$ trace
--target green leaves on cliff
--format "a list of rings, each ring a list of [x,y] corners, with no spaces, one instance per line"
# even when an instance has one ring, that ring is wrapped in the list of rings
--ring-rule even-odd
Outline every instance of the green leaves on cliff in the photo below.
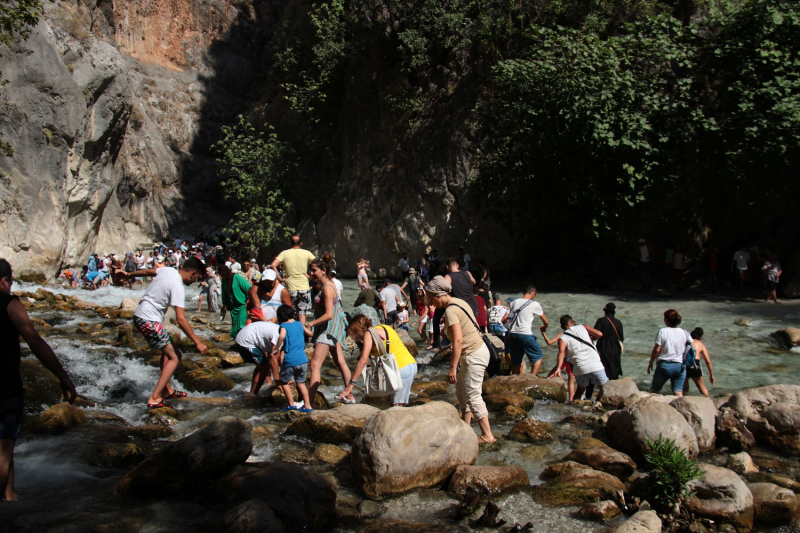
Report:
[[[43,12],[42,2],[38,0],[0,0],[0,44],[11,45],[16,39],[25,40],[29,34],[32,27],[36,25]],[[10,158],[13,154],[13,147],[0,139],[0,152]],[[2,80],[2,70],[0,70],[0,85],[5,85],[6,80]]]
[[[241,204],[241,208],[232,219],[227,229],[239,235],[239,241],[250,245],[257,249],[268,245],[278,239],[288,237],[294,230],[286,225],[287,212],[292,206],[283,196],[281,186],[290,179],[293,166],[290,147],[278,140],[277,135],[270,130],[266,135],[258,132],[241,114],[235,127],[226,126],[222,128],[223,139],[212,146],[212,150],[219,155],[217,159],[222,165],[220,175],[225,179],[221,183],[225,198],[236,200]]]

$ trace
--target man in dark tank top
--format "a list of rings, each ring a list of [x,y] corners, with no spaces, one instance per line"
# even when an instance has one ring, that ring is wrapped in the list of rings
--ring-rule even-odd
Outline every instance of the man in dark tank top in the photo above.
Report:
[[[19,433],[24,407],[24,391],[20,371],[21,352],[19,340],[20,335],[25,339],[34,355],[51,371],[57,376],[65,396],[70,403],[74,402],[77,394],[73,383],[65,371],[51,348],[36,331],[24,307],[17,297],[11,293],[13,279],[11,266],[7,260],[0,258],[0,487],[5,501],[14,501],[18,498],[14,488],[14,475],[13,454],[15,442]]]
[[[463,300],[469,304],[475,316],[478,316],[478,305],[475,295],[475,290],[476,283],[472,274],[468,271],[462,271],[456,258],[451,257],[447,259],[447,264],[449,272],[444,278],[452,285],[452,296]]]

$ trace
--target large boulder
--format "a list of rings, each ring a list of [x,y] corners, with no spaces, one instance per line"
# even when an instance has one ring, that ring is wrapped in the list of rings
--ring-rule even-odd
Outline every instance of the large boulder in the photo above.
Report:
[[[31,414],[40,413],[49,407],[60,402],[62,397],[62,393],[58,378],[51,372],[45,368],[38,362],[22,359],[20,362],[20,373],[25,393],[25,414]]]
[[[594,469],[602,471],[624,479],[630,476],[637,467],[636,463],[628,455],[606,446],[596,446],[598,447],[582,448],[574,450],[561,460],[564,461],[572,461],[590,466]]]
[[[527,473],[521,466],[471,466],[463,465],[458,467],[452,477],[447,489],[462,499],[471,487],[485,496],[493,498],[510,491],[531,486]]]
[[[608,381],[603,387],[603,394],[600,401],[604,407],[615,409],[621,409],[625,400],[640,391],[638,387],[632,378],[628,377]]]
[[[682,415],[691,426],[697,439],[698,447],[700,452],[704,452],[714,448],[716,441],[716,436],[715,431],[717,410],[712,400],[704,396],[684,396],[673,401],[670,405]]]
[[[483,394],[486,395],[504,393],[527,395],[535,399],[551,399],[560,402],[566,401],[567,397],[567,389],[564,380],[540,378],[529,373],[505,376],[499,376],[483,381]]]
[[[745,421],[741,420],[738,414],[729,407],[721,407],[717,415],[715,432],[717,440],[720,445],[725,446],[734,451],[742,451],[750,449],[756,442],[754,436],[746,426]]]
[[[707,518],[718,522],[732,524],[738,531],[749,531],[753,527],[754,507],[753,496],[749,489],[737,474],[729,469],[700,463],[701,476],[689,483],[689,490],[695,494],[685,502],[685,506],[698,517]]]
[[[214,368],[197,368],[180,374],[179,379],[189,391],[205,393],[216,391],[228,391],[234,389],[234,384],[221,370]]]
[[[790,521],[794,512],[797,508],[797,497],[793,491],[771,483],[755,483],[747,485],[750,490],[753,497],[754,507],[754,517],[755,523],[762,524],[778,524]]]
[[[266,503],[289,531],[325,531],[336,518],[336,487],[332,478],[307,471],[301,465],[285,462],[272,462],[241,465],[233,469],[218,485],[219,499],[230,504],[245,502],[254,499]]]
[[[440,483],[448,478],[458,466],[473,464],[477,458],[479,446],[478,439],[471,427],[463,422],[454,406],[444,402],[433,401],[416,407],[395,407],[380,412],[370,419],[353,445],[352,458],[353,474],[357,488],[368,497],[377,499],[417,488],[429,487]]]
[[[741,391],[733,395],[728,402],[729,407],[744,421],[747,428],[754,436],[757,442],[775,447],[787,453],[800,454],[800,385],[771,385]]]
[[[229,510],[224,516],[223,521],[224,533],[283,533],[284,529],[283,525],[276,516],[274,512],[267,503],[257,500],[249,500]]]
[[[154,497],[181,492],[187,490],[196,490],[197,486],[207,484],[209,479],[220,477],[228,473],[233,467],[246,461],[252,450],[252,428],[249,422],[229,416],[218,418],[200,430],[159,450],[132,470],[123,478],[118,487],[119,492],[126,495],[140,497]]]
[[[789,327],[775,332],[771,335],[774,339],[778,340],[781,345],[788,349],[796,346],[800,346],[800,328]]]
[[[608,533],[661,533],[662,529],[662,522],[657,513],[651,510],[646,510],[635,513],[631,518],[626,521],[619,523],[607,530]]]
[[[300,436],[315,441],[336,444],[351,444],[361,432],[367,421],[377,414],[380,410],[372,406],[364,404],[351,404],[349,405],[342,405],[331,410],[315,411],[294,421],[287,429],[287,434]]]
[[[608,494],[618,495],[625,492],[625,485],[617,478],[609,474],[589,468],[568,469],[559,476],[543,485],[536,486],[532,489],[534,498],[539,502],[545,505],[556,506],[566,506],[599,501],[606,499]]]
[[[581,508],[580,513],[581,517],[591,520],[601,521],[605,521],[620,515],[621,511],[615,501],[605,500],[604,501],[588,503]]]
[[[122,301],[119,307],[120,310],[135,311],[137,307],[140,300],[139,298],[133,298],[126,297]]]
[[[40,434],[55,435],[59,435],[64,433],[68,430],[83,424],[87,424],[87,418],[82,410],[68,403],[58,403],[37,416],[29,423],[25,427],[26,432]]]
[[[642,459],[643,453],[648,450],[646,439],[654,441],[660,436],[666,439],[674,440],[689,458],[698,456],[698,444],[693,429],[680,413],[669,405],[653,399],[638,402],[624,409],[613,412],[609,417],[606,428],[609,437],[616,448],[630,455],[638,461]]]

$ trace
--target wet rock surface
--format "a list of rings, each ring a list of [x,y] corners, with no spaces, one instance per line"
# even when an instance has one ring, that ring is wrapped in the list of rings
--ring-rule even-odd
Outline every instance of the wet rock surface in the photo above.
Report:
[[[529,487],[530,483],[527,473],[520,466],[504,466],[500,467],[486,466],[470,466],[465,465],[457,467],[448,485],[448,490],[463,499],[467,492],[471,488],[488,497],[496,497],[506,492]]]
[[[322,411],[315,411],[296,420],[287,428],[287,434],[301,436],[315,441],[336,444],[352,444],[361,432],[367,422],[380,411],[376,407],[362,404],[354,404],[352,405],[342,405],[333,409]]]
[[[655,398],[647,398],[633,404],[621,410],[613,412],[608,419],[607,430],[609,437],[616,448],[630,455],[636,460],[641,460],[643,452],[647,449],[646,440],[655,441],[660,435],[664,438],[674,440],[679,447],[686,453],[687,457],[696,457],[698,453],[697,439],[693,429],[681,414],[670,406]]]
[[[728,401],[728,405],[745,424],[747,428],[754,436],[757,442],[769,445],[791,454],[800,454],[800,386],[794,385],[771,385],[741,391],[733,395]]]
[[[699,464],[702,473],[699,479],[690,482],[689,487],[695,494],[684,505],[697,516],[707,518],[732,525],[741,531],[749,531],[753,527],[754,507],[753,496],[748,487],[735,472],[728,469],[705,464]]]
[[[567,395],[566,384],[562,381],[537,377],[529,373],[523,374],[504,376],[498,376],[483,382],[483,395],[501,394],[505,393],[525,395],[535,399],[549,399],[561,402],[566,401]]]

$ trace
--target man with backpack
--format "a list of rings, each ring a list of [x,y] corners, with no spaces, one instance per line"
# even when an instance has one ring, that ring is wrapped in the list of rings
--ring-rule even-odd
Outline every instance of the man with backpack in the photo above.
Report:
[[[495,297],[494,306],[491,307],[488,312],[488,332],[495,335],[501,339],[505,339],[506,331],[503,323],[508,315],[508,309],[503,306],[501,297]]]
[[[565,360],[571,364],[577,387],[575,397],[580,398],[587,386],[599,386],[598,399],[602,396],[602,388],[608,381],[600,356],[592,341],[601,339],[605,336],[599,331],[586,325],[576,324],[570,315],[565,315],[560,318],[560,325],[563,331],[558,341],[559,350],[556,364],[548,375],[548,378],[561,376],[560,372]],[[551,342],[543,331],[543,335],[546,342]]]

